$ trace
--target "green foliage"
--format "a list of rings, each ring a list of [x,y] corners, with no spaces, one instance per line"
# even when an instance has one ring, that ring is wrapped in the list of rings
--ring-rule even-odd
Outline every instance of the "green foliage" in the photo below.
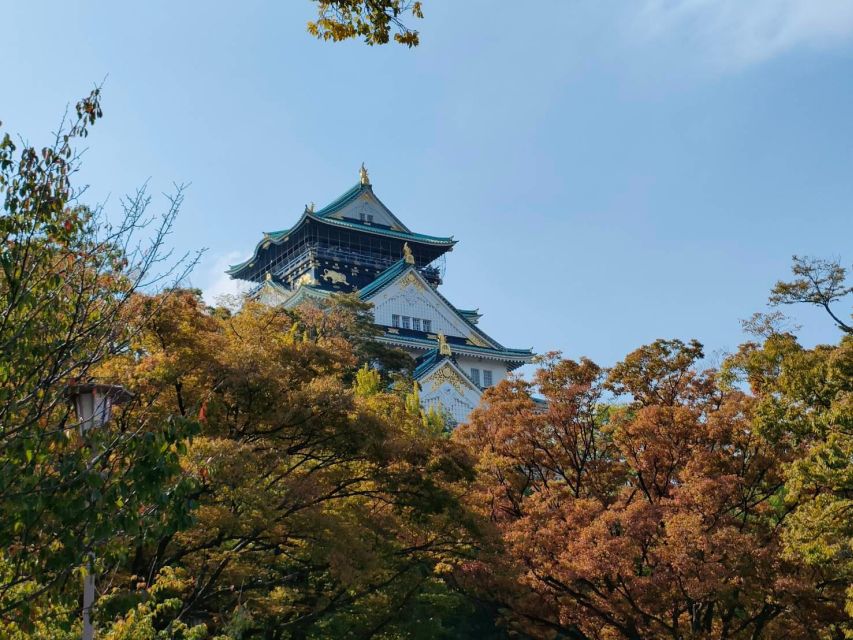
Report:
[[[774,443],[778,452],[791,460],[786,469],[782,504],[784,555],[790,561],[801,562],[820,575],[828,595],[838,599],[853,581],[853,445],[853,336],[845,335],[837,346],[819,345],[811,349],[803,348],[792,334],[769,331],[762,343],[747,342],[723,364],[722,378],[726,384],[748,383],[757,400],[753,421],[756,432]],[[800,302],[823,306],[846,335],[848,330],[831,311],[828,304],[840,301],[853,290],[844,286],[845,271],[837,263],[795,258],[793,270],[798,277],[794,282],[777,284],[770,299],[775,304]],[[832,626],[835,631],[853,638],[853,622]],[[848,615],[853,617],[853,590],[846,593]]]
[[[184,599],[190,595],[192,582],[183,571],[166,567],[161,571],[152,587],[141,595],[140,602],[123,616],[113,620],[109,618],[101,621],[108,623],[107,630],[101,637],[105,640],[206,640],[210,638],[207,628],[204,624],[190,626],[178,619],[183,607]],[[102,614],[111,610],[110,597],[99,605]]]
[[[90,551],[97,555],[101,569],[125,555],[128,541],[181,523],[185,509],[179,504],[186,488],[172,482],[179,469],[178,454],[195,427],[190,421],[177,419],[150,424],[139,404],[131,404],[106,426],[80,433],[65,393],[69,384],[91,380],[111,357],[123,351],[141,319],[125,316],[126,305],[139,287],[169,276],[153,270],[162,264],[161,245],[180,204],[180,193],[173,199],[160,227],[155,228],[147,249],[129,253],[124,249],[140,240],[148,199],[143,190],[124,202],[124,214],[115,227],[106,224],[100,212],[81,205],[71,179],[80,166],[74,147],[101,115],[99,88],[76,105],[75,116],[61,127],[52,145],[39,150],[28,145],[18,150],[7,133],[0,142],[0,189],[3,205],[0,228],[0,546],[3,564],[0,581],[0,620],[23,625],[40,609],[46,618],[67,609],[79,593],[79,566]]]
[[[383,381],[378,371],[369,368],[365,363],[358,371],[356,375],[355,388],[355,394],[360,397],[366,398],[380,393],[383,387]]]
[[[76,603],[72,603],[52,593],[45,593],[43,585],[31,580],[16,583],[6,590],[5,601],[18,603],[16,609],[0,617],[0,637],[10,640],[77,640],[80,636],[81,627]],[[17,572],[14,567],[4,555],[0,555],[0,579],[6,586],[15,581]]]
[[[407,27],[402,20],[406,13],[415,18],[423,18],[422,3],[417,0],[314,0],[318,6],[318,19],[307,24],[309,33],[320,39],[334,42],[355,38],[362,38],[367,45],[387,44],[392,34],[395,41],[410,48],[419,45],[419,33]]]
[[[852,290],[839,263],[794,257],[794,281],[777,283],[771,303],[820,305],[844,333],[838,344],[804,348],[777,314],[758,315],[747,323],[755,336],[714,371],[696,372],[703,349],[696,341],[659,340],[635,350],[610,370],[547,353],[532,383],[512,377],[490,389],[469,423],[449,438],[450,419],[435,406],[424,411],[410,356],[379,342],[370,307],[355,296],[335,296],[328,304],[289,311],[248,302],[239,310],[206,308],[198,291],[169,287],[160,293],[139,291],[169,275],[151,272],[182,196],[175,196],[147,252],[129,254],[125,249],[143,224],[148,198],[143,189],[125,202],[125,217],[118,227],[106,226],[99,212],[81,205],[70,178],[80,166],[73,146],[101,115],[98,89],[77,105],[75,118],[47,149],[17,148],[7,133],[0,142],[0,395],[0,637],[66,640],[80,636],[79,601],[83,559],[92,554],[102,595],[95,611],[104,640],[219,640],[242,638],[499,638],[509,633],[536,638],[744,637],[853,638],[853,329],[834,310]],[[370,44],[419,41],[399,20],[404,13],[422,17],[417,1],[322,0],[311,33],[330,41],[362,36]],[[65,396],[67,385],[95,379],[125,384],[136,396],[103,427],[80,433]]]

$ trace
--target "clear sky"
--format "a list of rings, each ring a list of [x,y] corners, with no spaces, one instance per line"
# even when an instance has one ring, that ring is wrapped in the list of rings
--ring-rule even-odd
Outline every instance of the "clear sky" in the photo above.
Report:
[[[106,77],[103,118],[90,138],[83,175],[94,201],[109,197],[108,209],[147,178],[158,196],[175,181],[192,183],[172,240],[179,249],[209,248],[191,283],[212,296],[230,287],[221,270],[246,258],[265,231],[289,227],[311,200],[322,206],[356,183],[359,163],[366,162],[376,194],[413,230],[460,240],[448,258],[444,294],[461,308],[480,307],[483,328],[507,346],[554,350],[611,364],[635,347],[659,337],[698,338],[710,354],[733,349],[743,339],[738,320],[762,308],[774,281],[787,276],[791,253],[853,259],[853,0],[557,0],[534,2],[483,0],[424,0],[421,48],[318,43],[304,32],[315,6],[307,0],[89,2],[0,0],[5,62],[0,90],[0,120],[31,142],[46,143],[64,108]],[[805,343],[837,339],[835,328],[818,313],[798,312]]]

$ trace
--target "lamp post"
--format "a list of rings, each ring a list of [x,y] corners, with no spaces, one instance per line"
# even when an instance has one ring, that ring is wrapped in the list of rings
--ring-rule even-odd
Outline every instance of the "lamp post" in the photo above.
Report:
[[[93,383],[71,384],[66,390],[66,396],[73,403],[77,417],[81,436],[91,429],[105,426],[111,418],[113,405],[119,405],[133,398],[132,394],[119,385],[113,385]],[[90,552],[88,559],[88,569],[84,577],[82,619],[83,623],[82,640],[94,640],[94,628],[92,624],[91,615],[95,595],[94,554]]]

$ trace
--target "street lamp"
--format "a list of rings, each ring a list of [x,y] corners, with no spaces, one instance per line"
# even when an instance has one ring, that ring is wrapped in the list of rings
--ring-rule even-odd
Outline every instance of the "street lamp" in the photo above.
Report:
[[[120,385],[92,383],[70,385],[66,391],[66,395],[74,404],[75,410],[79,423],[81,434],[92,428],[104,426],[111,419],[112,406],[123,404],[134,396]]]
[[[111,418],[112,406],[121,404],[131,399],[133,395],[121,386],[95,383],[71,384],[66,390],[66,396],[73,403],[79,424],[81,435],[93,428],[105,426]],[[83,621],[82,640],[94,640],[94,630],[91,619],[91,612],[94,602],[95,593],[94,562],[94,555],[89,553],[89,566],[84,579],[84,587],[82,617]]]

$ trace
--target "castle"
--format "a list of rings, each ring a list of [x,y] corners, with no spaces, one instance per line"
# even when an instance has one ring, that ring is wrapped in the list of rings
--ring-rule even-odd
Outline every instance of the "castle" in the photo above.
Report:
[[[463,422],[479,401],[484,389],[499,382],[511,371],[532,360],[532,350],[506,348],[477,327],[481,316],[476,309],[458,309],[438,291],[442,281],[441,258],[457,244],[453,237],[437,237],[413,232],[376,197],[366,170],[362,164],[359,182],[331,203],[318,210],[309,205],[291,228],[265,233],[249,259],[227,270],[231,277],[256,283],[252,295],[266,303],[291,307],[308,302],[318,302],[336,292],[356,292],[361,299],[372,304],[375,322],[383,333],[376,339],[404,350],[415,359],[414,376],[421,388],[421,403],[426,407],[440,405],[457,422]]]

